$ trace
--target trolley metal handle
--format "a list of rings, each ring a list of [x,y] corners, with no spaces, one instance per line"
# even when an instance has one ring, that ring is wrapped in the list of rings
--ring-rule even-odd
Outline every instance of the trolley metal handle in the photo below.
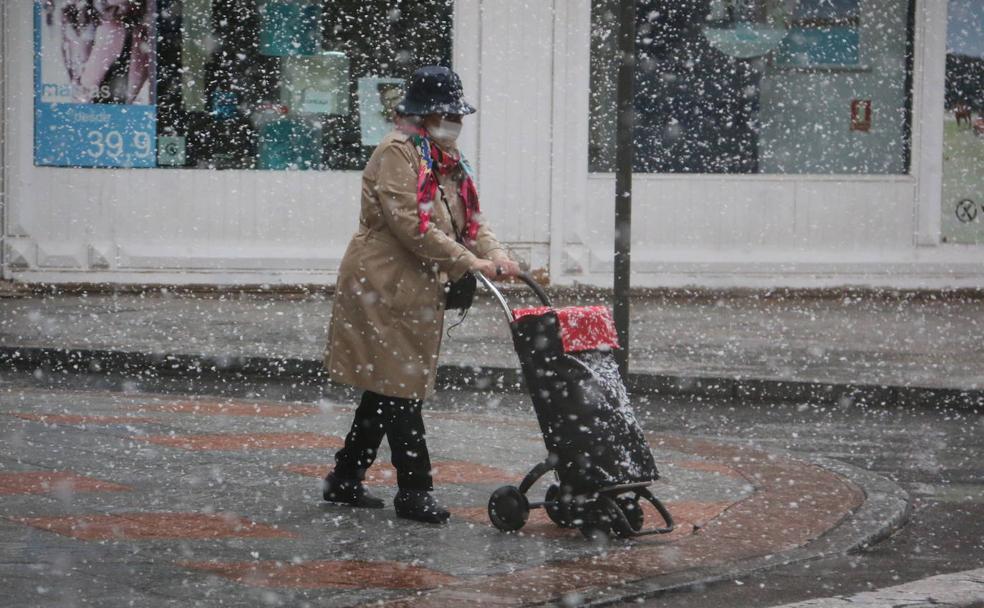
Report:
[[[477,271],[473,273],[482,284],[488,289],[498,301],[505,313],[508,323],[512,323],[513,319],[512,312],[505,298],[502,293],[491,280],[486,277],[483,273]],[[552,306],[549,298],[542,286],[538,284],[532,276],[525,272],[521,272],[518,276],[524,283],[532,289],[544,306]]]
[[[531,288],[544,306],[551,307],[552,304],[546,292],[540,284],[527,272],[521,272],[518,276],[527,286]]]

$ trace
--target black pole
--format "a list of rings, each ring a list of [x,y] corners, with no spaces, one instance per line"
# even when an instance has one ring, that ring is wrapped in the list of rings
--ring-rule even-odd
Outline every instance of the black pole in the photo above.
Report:
[[[616,97],[616,186],[615,219],[614,284],[614,319],[621,348],[617,353],[619,368],[623,378],[627,377],[629,356],[629,302],[631,243],[631,208],[633,149],[633,108],[636,23],[635,18],[635,0],[620,0],[619,11],[619,31],[618,42],[619,62]]]

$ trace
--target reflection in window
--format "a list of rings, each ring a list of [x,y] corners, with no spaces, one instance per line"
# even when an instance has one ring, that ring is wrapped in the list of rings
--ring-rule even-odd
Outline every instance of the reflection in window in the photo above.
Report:
[[[635,171],[659,173],[904,173],[908,171],[912,3],[893,0],[711,0],[637,0]],[[592,30],[589,170],[613,171],[614,160],[617,0],[592,0]],[[857,129],[858,107],[868,109],[866,129]]]
[[[398,4],[381,0],[160,0],[158,50],[158,165],[226,169],[361,169],[375,145],[388,129],[389,112],[399,87],[417,66],[434,63],[450,65],[452,0],[405,0]]]

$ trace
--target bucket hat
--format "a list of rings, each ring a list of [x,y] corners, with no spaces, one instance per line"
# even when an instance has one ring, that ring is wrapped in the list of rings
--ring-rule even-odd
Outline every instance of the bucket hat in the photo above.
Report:
[[[448,114],[464,115],[474,113],[477,109],[464,100],[461,81],[458,75],[449,68],[442,66],[425,66],[416,70],[407,83],[406,96],[396,107],[397,112],[407,115]]]

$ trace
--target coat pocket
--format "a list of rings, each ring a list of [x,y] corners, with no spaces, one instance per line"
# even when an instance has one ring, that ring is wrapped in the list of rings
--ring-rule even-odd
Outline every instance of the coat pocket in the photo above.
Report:
[[[443,297],[443,291],[437,281],[436,277],[418,264],[405,266],[401,276],[397,281],[394,297],[390,305],[393,309],[406,312],[423,311],[434,311],[440,303],[440,297]]]
[[[378,295],[380,301],[386,308],[403,313],[426,310],[433,311],[437,308],[441,292],[436,277],[414,256],[403,248],[394,239],[380,238],[373,234],[361,252],[359,265],[364,285]]]

